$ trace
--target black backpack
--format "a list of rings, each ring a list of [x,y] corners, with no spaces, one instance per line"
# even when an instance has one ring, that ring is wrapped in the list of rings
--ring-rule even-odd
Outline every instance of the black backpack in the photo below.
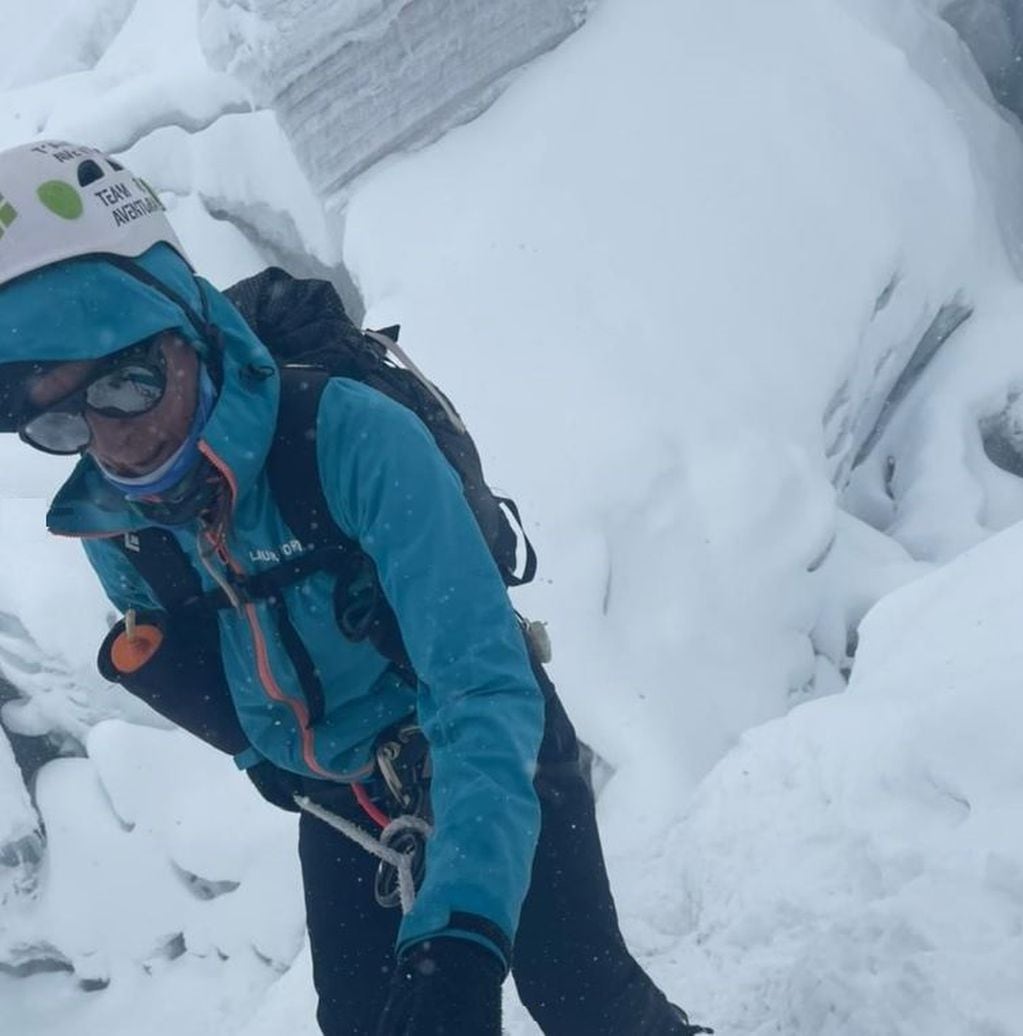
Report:
[[[305,550],[272,568],[238,581],[234,588],[245,600],[267,600],[273,605],[285,648],[293,661],[309,705],[311,726],[322,715],[323,694],[312,662],[290,620],[280,590],[322,570],[335,574],[335,614],[341,633],[353,641],[368,639],[409,683],[416,681],[394,616],[381,591],[372,559],[332,521],[319,478],[315,433],[320,396],[331,377],[341,376],[361,382],[406,406],[421,419],[462,481],[464,493],[507,587],[528,583],[536,573],[536,557],[512,500],[495,496],[486,484],[476,446],[450,401],[422,375],[397,344],[399,327],[363,332],[351,322],[333,285],[321,280],[297,280],[279,268],[270,268],[227,289],[225,293],[275,358],[282,388],[278,420],[266,466],[274,503]],[[121,544],[123,555],[133,563],[168,613],[186,613],[193,627],[197,618],[207,617],[215,628],[215,610],[232,606],[223,590],[203,591],[198,576],[169,531],[152,526]],[[521,570],[516,563],[520,537],[525,549]]]
[[[479,454],[457,411],[444,394],[428,380],[398,346],[398,325],[378,331],[362,331],[350,321],[338,294],[330,283],[318,280],[296,280],[280,268],[270,268],[227,289],[225,293],[277,361],[281,374],[282,402],[274,446],[282,460],[278,468],[290,466],[294,452],[305,450],[302,444],[312,442],[307,416],[315,418],[322,389],[330,377],[341,376],[361,382],[406,406],[421,419],[462,481],[464,492],[507,587],[531,582],[536,570],[536,555],[524,534],[517,508],[512,499],[495,496],[485,482]],[[308,487],[283,470],[269,472],[273,488],[287,486],[301,498]],[[303,537],[303,515],[289,509],[288,524],[305,543],[317,539],[311,532]],[[517,571],[518,538],[521,534],[526,551],[522,571]],[[274,493],[280,507],[292,494]],[[319,489],[319,478],[309,480]]]

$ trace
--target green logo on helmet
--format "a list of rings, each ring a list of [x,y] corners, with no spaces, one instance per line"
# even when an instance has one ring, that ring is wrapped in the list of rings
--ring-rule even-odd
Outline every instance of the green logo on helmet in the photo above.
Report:
[[[0,193],[0,238],[2,238],[5,230],[12,224],[17,217],[17,210]]]
[[[85,209],[78,191],[65,181],[51,180],[40,185],[37,190],[37,196],[44,206],[56,215],[67,220],[73,220],[79,218]]]

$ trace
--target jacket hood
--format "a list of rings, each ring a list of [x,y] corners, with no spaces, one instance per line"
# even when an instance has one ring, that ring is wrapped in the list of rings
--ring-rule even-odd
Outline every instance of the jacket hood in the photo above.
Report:
[[[161,330],[173,328],[207,357],[214,351],[223,376],[218,396],[200,439],[200,449],[225,475],[236,499],[248,493],[264,466],[276,424],[279,384],[274,359],[227,298],[191,270],[167,245],[156,245],[138,264],[197,313],[205,313],[218,341],[203,342],[185,310],[158,289],[134,278],[131,274],[101,260],[76,260],[26,277],[0,291],[0,354],[13,362],[93,358],[115,352]],[[89,456],[84,456],[56,497],[47,517],[48,528],[56,534],[79,536],[115,535],[152,524],[131,508],[120,493],[108,484]],[[29,328],[42,328],[27,347]],[[65,329],[66,337],[59,336],[53,327]],[[8,298],[14,298],[8,320]]]
[[[186,313],[170,298],[105,258],[97,256],[69,260],[26,274],[0,288],[0,364],[30,361],[49,362],[100,358],[127,347],[162,330],[174,328],[193,343],[199,338]],[[198,284],[188,265],[167,245],[158,243],[133,262],[193,307],[201,307]]]
[[[183,309],[166,295],[108,259],[94,256],[65,261],[24,275],[0,288],[0,431],[16,431],[22,400],[21,385],[32,363],[44,364],[102,358],[164,330],[173,329],[198,347],[199,332]],[[202,304],[189,266],[168,246],[160,243],[132,262],[143,277],[152,276],[191,307]]]

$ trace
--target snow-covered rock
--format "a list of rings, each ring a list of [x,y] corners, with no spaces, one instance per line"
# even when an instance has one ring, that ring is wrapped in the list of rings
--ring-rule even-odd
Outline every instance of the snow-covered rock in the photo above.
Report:
[[[1018,0],[931,0],[968,45],[996,98],[1009,109],[1019,114],[1023,108],[1023,70],[1020,66],[1023,55],[1023,4]]]
[[[9,926],[0,926],[0,963],[23,972],[61,968],[71,973],[80,990],[75,1001],[88,1015],[88,993],[109,985],[117,990],[102,1016],[149,977],[172,971],[171,979],[219,980],[221,1000],[234,1013],[245,1011],[253,983],[264,986],[288,967],[301,948],[303,929],[294,817],[266,807],[229,759],[179,732],[160,731],[114,721],[94,726],[89,738],[88,757],[53,761],[39,773],[36,796],[47,834],[47,874],[32,911],[8,912]],[[24,1032],[41,1031],[60,1014],[61,1005],[28,999],[19,1015]],[[210,1013],[200,1000],[177,1004],[174,1016],[179,1031],[197,1032]],[[7,987],[2,993],[20,998],[25,990]]]
[[[0,908],[5,907],[12,898],[28,894],[35,890],[39,864],[42,858],[42,840],[37,816],[24,785],[21,773],[4,730],[0,726]],[[0,931],[4,924],[0,918]]]
[[[513,4],[467,0],[362,0],[341,4],[328,0],[249,0],[205,0],[202,22],[203,44],[213,64],[246,82],[258,104],[273,107],[319,194],[332,197],[353,177],[398,148],[433,136],[481,111],[493,100],[502,77],[560,42],[580,25],[589,0],[526,0]]]

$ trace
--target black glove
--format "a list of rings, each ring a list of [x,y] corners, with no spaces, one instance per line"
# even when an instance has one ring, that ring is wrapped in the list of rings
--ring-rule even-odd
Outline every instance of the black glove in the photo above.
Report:
[[[714,1032],[713,1029],[690,1023],[689,1018],[683,1010],[674,1005],[672,1005],[677,1014],[682,1027],[678,1036],[698,1036],[698,1034],[709,1034],[709,1036],[713,1036]]]
[[[118,683],[176,724],[229,755],[238,755],[250,746],[240,725],[224,673],[215,621],[200,622],[181,615],[174,616],[158,611],[139,611],[136,616],[134,634],[130,639],[123,619],[111,629],[100,648],[97,663],[101,675],[110,682]]]
[[[431,940],[415,944],[403,954],[392,977],[389,995],[377,1031],[377,1036],[501,1036],[501,988],[505,970],[497,955],[475,942],[455,937],[437,937]]]

